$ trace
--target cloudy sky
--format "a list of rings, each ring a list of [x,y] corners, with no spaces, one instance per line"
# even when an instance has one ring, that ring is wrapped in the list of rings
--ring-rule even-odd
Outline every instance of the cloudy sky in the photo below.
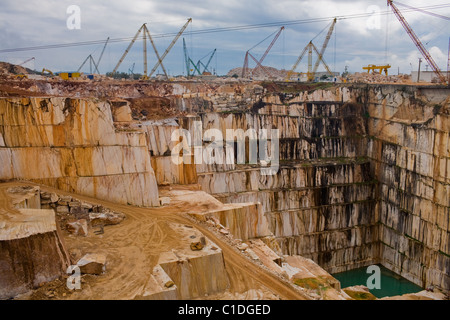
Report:
[[[333,17],[341,17],[336,24],[335,32],[330,40],[324,57],[331,69],[342,72],[347,65],[349,72],[361,72],[364,65],[388,63],[392,66],[390,73],[409,73],[418,67],[419,52],[393,13],[386,14],[386,0],[318,0],[314,1],[292,0],[152,0],[148,1],[136,0],[2,0],[0,6],[0,61],[20,63],[34,56],[36,59],[25,66],[40,70],[44,67],[53,71],[76,70],[90,53],[97,60],[104,46],[99,42],[109,37],[113,39],[125,39],[108,44],[99,66],[101,73],[113,70],[130,41],[142,24],[146,23],[161,56],[188,18],[192,18],[192,22],[164,60],[164,65],[171,75],[185,74],[182,39],[185,38],[191,60],[206,62],[212,50],[217,49],[216,54],[211,62],[211,68],[216,70],[218,74],[226,74],[231,68],[242,67],[246,51],[278,30],[286,21],[326,18],[308,23],[287,24],[263,64],[279,68],[290,69],[307,43],[314,38],[314,43],[320,50]],[[425,45],[440,68],[446,71],[449,43],[450,21],[416,11],[405,12],[404,16]],[[134,72],[141,73],[143,69],[143,58],[142,41],[139,37],[118,70],[127,72],[134,62]],[[442,0],[402,0],[412,7],[442,6],[427,11],[450,17],[450,2]],[[9,49],[76,43],[86,41],[98,41],[92,45],[63,47],[35,50],[5,51]],[[272,23],[269,27],[263,27],[210,33],[197,33],[201,30]],[[250,51],[255,57],[260,58],[272,40],[272,36]],[[157,62],[152,48],[148,42],[148,71]],[[79,29],[73,11],[67,11],[72,4],[79,7]],[[307,62],[306,56],[296,70],[306,72]],[[358,18],[350,18],[356,14],[364,14]],[[83,71],[90,72],[87,63]],[[422,65],[423,70],[427,69],[425,61]],[[407,10],[398,4],[400,11]],[[250,60],[250,67],[254,66]]]

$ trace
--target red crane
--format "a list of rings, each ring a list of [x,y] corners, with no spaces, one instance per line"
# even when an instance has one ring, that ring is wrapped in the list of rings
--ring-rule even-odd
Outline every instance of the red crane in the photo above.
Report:
[[[269,76],[271,76],[270,72],[268,72],[268,70],[262,66],[262,63],[265,58],[273,46],[283,30],[284,30],[284,26],[282,26],[275,36],[270,44],[259,61],[249,52],[251,49],[246,52],[246,55],[244,61],[244,65],[242,71],[242,76],[243,78],[247,76],[248,72],[248,56],[249,56],[256,62],[257,66],[254,68],[253,73],[255,72],[258,67],[262,68],[263,71]],[[255,45],[252,49],[256,47]]]
[[[391,7],[394,13],[400,22],[423,56],[436,74],[439,78],[440,82],[446,84],[446,79],[439,69],[437,65],[426,48],[423,45],[408,23],[395,5],[394,5],[392,0],[387,0],[387,5]]]

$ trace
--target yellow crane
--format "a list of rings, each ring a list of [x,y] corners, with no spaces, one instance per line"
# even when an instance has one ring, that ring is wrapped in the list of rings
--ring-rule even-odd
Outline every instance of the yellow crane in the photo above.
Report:
[[[384,72],[387,77],[388,73],[388,69],[391,67],[388,63],[388,65],[382,65],[378,66],[373,64],[369,64],[368,66],[362,68],[362,69],[367,70],[368,74],[371,70],[373,74],[374,72],[375,74],[375,70],[378,70],[378,73],[381,74],[384,70]]]
[[[313,81],[319,65],[321,61],[322,62],[328,73],[333,76],[333,74],[323,58],[323,55],[327,46],[337,20],[338,19],[334,18],[328,31],[327,35],[323,44],[320,53],[311,40],[305,47],[291,69],[289,70],[285,79],[287,81],[289,81],[291,77],[295,72],[295,70],[303,58],[306,52],[308,52],[308,68],[307,77],[308,81]],[[317,59],[313,68],[312,63],[312,54],[313,50],[317,55]]]

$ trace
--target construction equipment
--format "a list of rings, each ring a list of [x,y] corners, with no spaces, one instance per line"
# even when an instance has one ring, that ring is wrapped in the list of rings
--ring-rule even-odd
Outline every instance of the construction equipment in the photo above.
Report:
[[[17,65],[20,66],[21,66],[32,60],[35,60],[35,57],[31,57],[33,58],[30,58],[19,64]]]
[[[92,73],[92,66],[94,66],[94,71],[96,71],[98,75],[99,74],[100,74],[98,67],[102,57],[107,44],[109,40],[109,37],[108,37],[103,48],[99,58],[97,62],[95,62],[94,57],[93,59],[92,54],[88,55],[88,56],[77,70],[77,72],[81,72],[80,71],[88,60],[89,60],[90,66],[90,73]]]
[[[90,64],[90,73],[92,73],[92,65],[94,65],[94,72],[96,69],[97,73],[99,73],[98,66],[94,60],[91,54],[84,60],[84,61],[78,69],[77,72],[81,72],[80,71],[87,61],[89,60]]]
[[[332,23],[328,31],[327,35],[323,44],[320,52],[318,55],[318,59],[317,59],[311,74],[309,74],[309,76],[308,80],[311,81],[313,80],[316,73],[321,60],[322,62],[323,60],[323,55],[325,51],[332,33],[337,20],[338,19],[334,18]]]
[[[116,66],[113,71],[113,73],[115,73],[133,45],[141,32],[143,32],[143,58],[144,70],[144,74],[142,78],[145,80],[148,79],[147,72],[147,44],[146,42],[147,36],[151,42],[152,45],[156,55],[157,56],[159,60],[160,58],[158,51],[148,30],[145,23],[139,28],[139,29],[127,48]],[[164,72],[167,78],[167,73],[163,65],[162,67]]]
[[[143,79],[147,79],[151,77],[160,64],[167,79],[169,77],[166,70],[162,62],[170,50],[192,20],[193,19],[189,18],[185,25],[180,30],[162,56],[160,56],[149,31],[145,23],[140,27],[127,48],[114,69],[112,73],[116,73],[120,65],[123,61],[126,56],[138,37],[141,32],[143,32],[143,54],[144,72]],[[148,36],[158,60],[156,64],[149,74],[147,76],[147,46],[146,41]]]
[[[183,48],[185,59],[186,69],[187,73],[187,77],[189,77],[192,75],[195,75],[195,71],[197,71],[197,74],[200,75],[201,73],[198,67],[192,60],[188,55],[186,45],[184,37],[183,40]],[[191,64],[192,66],[195,69],[191,69]],[[192,74],[191,73],[192,71]]]
[[[61,79],[66,80],[72,79],[76,79],[81,77],[81,73],[77,72],[62,72],[58,73],[58,75]]]
[[[297,59],[292,68],[288,72],[285,80],[289,81],[291,77],[295,72],[295,70],[303,58],[306,52],[308,52],[308,65],[307,80],[311,82],[314,80],[320,61],[323,64],[328,74],[333,75],[329,67],[325,61],[323,57],[325,51],[337,20],[338,19],[334,18],[328,31],[327,35],[323,44],[320,52],[318,51],[316,46],[313,44],[312,40],[307,44]],[[313,68],[312,63],[312,54],[313,50],[317,55],[317,59]]]
[[[284,29],[284,26],[282,26],[279,31],[278,31],[270,44],[260,59],[258,61],[250,52],[250,51],[271,36],[271,35],[260,42],[247,51],[244,60],[244,64],[242,70],[242,78],[248,77],[249,73],[248,62],[248,58],[249,56],[255,61],[257,65],[254,69],[252,73],[252,75],[256,73],[254,72],[259,68],[260,68],[270,77],[272,76],[269,71],[265,68],[264,68],[262,64],[265,58],[277,40],[281,33]]]
[[[105,49],[110,38],[108,37],[103,48],[98,60],[96,64],[97,65],[97,69],[98,73],[100,73],[98,69],[98,67],[103,56]]]
[[[93,59],[92,54],[88,55],[88,57],[86,58],[78,69],[77,72],[81,72],[80,71],[87,61],[89,60],[90,66],[90,73],[92,73],[92,66],[94,66],[94,71],[96,71],[98,75],[99,74],[100,74],[98,67],[102,57],[107,44],[109,40],[109,37],[108,37],[103,48],[99,58],[97,62],[95,62],[94,57]]]
[[[17,79],[21,79],[20,80],[24,79],[28,79],[28,75],[24,74],[18,74],[14,77]]]
[[[213,53],[209,56],[209,53],[204,57],[199,60],[198,59],[197,65],[197,69],[200,70],[200,65],[204,67],[203,71],[201,73],[202,75],[207,73],[212,74],[208,68],[211,61],[215,54],[216,50],[215,48],[212,52]],[[207,65],[203,64],[202,60],[207,57],[208,56],[210,57],[209,58],[206,64]]]
[[[288,72],[285,81],[289,81],[291,77],[295,72],[295,70],[305,54],[308,50],[308,68],[307,77],[308,81],[313,81],[315,76],[315,72],[313,72],[312,67],[312,52],[314,51],[317,55],[318,56],[317,60],[323,64],[326,69],[327,73],[332,76],[333,76],[333,74],[324,59],[320,54],[316,46],[310,41],[306,47],[305,45],[305,47],[293,66]]]
[[[192,18],[189,18],[185,25],[184,25],[172,41],[168,48],[166,50],[163,54],[161,58],[158,57],[158,61],[150,72],[151,73],[147,76],[151,77],[158,67],[160,64],[162,67],[162,62],[176,42],[181,35],[187,27],[188,25],[192,20]],[[168,77],[168,76],[166,72],[165,72],[167,79]]]
[[[46,71],[48,73],[52,76],[54,76],[54,73],[52,71],[45,68],[43,68],[41,73],[44,74]]]
[[[447,80],[440,70],[428,51],[423,45],[408,23],[403,16],[399,10],[394,4],[392,0],[387,0],[387,5],[391,7],[392,10],[414,43],[421,53],[438,77],[440,82],[445,84]]]
[[[368,74],[371,70],[373,74],[374,72],[375,74],[375,70],[378,70],[378,73],[381,74],[384,70],[384,72],[387,77],[388,73],[388,68],[392,67],[389,65],[382,65],[378,66],[373,64],[369,64],[368,66],[362,68],[362,69],[367,70]]]
[[[216,49],[213,50],[211,56],[209,52],[207,55],[197,61],[196,65],[193,61],[189,56],[187,51],[185,39],[183,37],[183,47],[187,77],[194,76],[196,71],[198,75],[202,75],[211,74],[211,73],[208,68],[211,61],[216,51]],[[208,56],[209,56],[209,58],[206,64],[206,65],[201,61]],[[201,66],[203,66],[203,71],[201,71]],[[191,70],[191,66],[193,67]]]

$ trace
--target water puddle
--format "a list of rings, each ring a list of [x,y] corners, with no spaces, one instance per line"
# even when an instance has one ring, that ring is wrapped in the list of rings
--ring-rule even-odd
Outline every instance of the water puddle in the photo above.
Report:
[[[362,285],[367,286],[372,294],[378,298],[400,295],[408,293],[415,293],[423,290],[421,287],[400,276],[379,264],[378,267],[380,268],[379,289],[376,288],[370,289],[376,283],[374,278],[375,274],[373,271],[367,272],[368,271],[367,267],[360,268],[339,273],[333,274],[334,277],[341,282],[341,288],[357,285]]]

